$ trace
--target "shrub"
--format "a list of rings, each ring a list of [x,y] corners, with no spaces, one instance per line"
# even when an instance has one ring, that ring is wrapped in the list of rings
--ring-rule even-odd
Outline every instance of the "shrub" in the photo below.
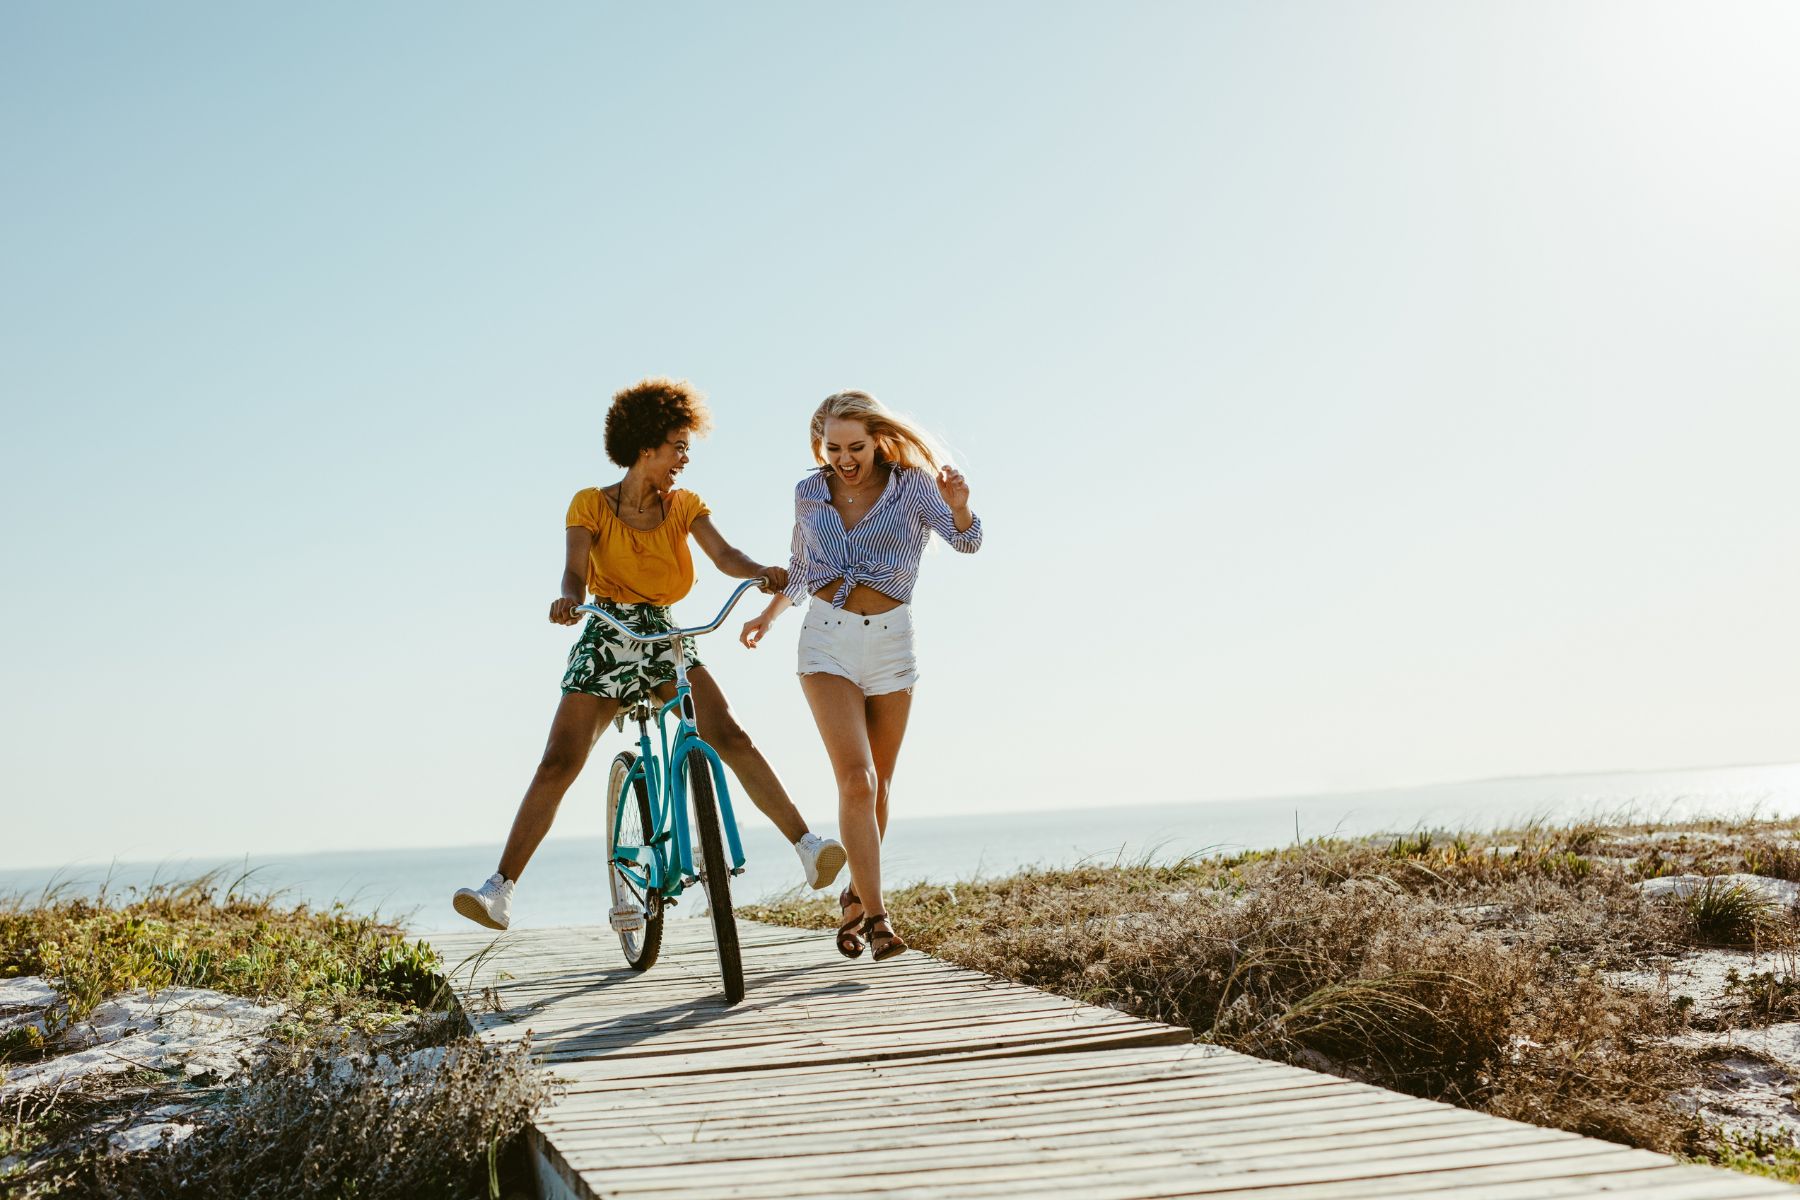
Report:
[[[175,1145],[131,1155],[89,1158],[76,1176],[80,1194],[103,1200],[153,1200],[228,1196],[251,1200],[407,1200],[414,1197],[487,1197],[503,1149],[520,1134],[548,1097],[548,1079],[530,1069],[528,1043],[498,1049],[470,1037],[419,1055],[396,1073],[334,1071],[332,1058],[317,1051],[263,1073],[224,1106],[212,1123]]]
[[[1774,907],[1764,896],[1740,883],[1708,878],[1704,884],[1690,892],[1683,902],[1697,939],[1707,944],[1727,946],[1747,946],[1755,944],[1774,929]]]
[[[1745,845],[1740,857],[1743,870],[1751,874],[1791,881],[1800,881],[1800,845],[1791,840],[1756,839]]]

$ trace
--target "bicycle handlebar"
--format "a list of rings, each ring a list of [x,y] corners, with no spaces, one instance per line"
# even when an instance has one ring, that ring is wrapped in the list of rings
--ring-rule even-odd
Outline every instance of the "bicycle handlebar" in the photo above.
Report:
[[[593,605],[585,604],[574,607],[572,612],[589,614],[604,620],[625,636],[640,643],[653,643],[708,633],[717,629],[725,620],[745,592],[751,588],[768,583],[767,577],[759,576],[742,582],[734,591],[716,617],[709,624],[689,628],[673,629],[648,635],[640,634],[624,625],[610,614]]]

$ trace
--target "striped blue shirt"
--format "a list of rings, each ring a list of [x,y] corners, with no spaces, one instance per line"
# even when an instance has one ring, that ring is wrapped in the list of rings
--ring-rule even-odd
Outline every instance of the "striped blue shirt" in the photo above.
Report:
[[[982,525],[977,516],[967,530],[960,532],[930,473],[922,469],[894,467],[880,497],[849,530],[831,504],[827,472],[823,468],[804,477],[795,488],[795,522],[786,594],[798,606],[812,593],[840,576],[843,581],[830,602],[841,609],[855,584],[864,584],[898,601],[907,602],[916,583],[923,549],[933,531],[960,553],[974,553],[982,543]]]

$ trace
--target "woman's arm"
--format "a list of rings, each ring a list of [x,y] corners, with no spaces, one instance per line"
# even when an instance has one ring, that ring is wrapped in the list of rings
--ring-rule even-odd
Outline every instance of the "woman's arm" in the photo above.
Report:
[[[594,536],[588,529],[578,526],[571,526],[566,529],[566,545],[565,568],[562,576],[560,597],[551,605],[549,618],[552,622],[565,625],[577,624],[581,618],[571,611],[585,600],[585,572]]]
[[[776,618],[793,603],[786,594],[777,593],[771,600],[763,612],[745,624],[740,633],[740,642],[748,648],[755,649],[762,638],[772,626]]]
[[[731,578],[748,579],[760,576],[769,580],[764,591],[779,591],[787,586],[788,573],[784,567],[770,565],[763,565],[728,543],[712,522],[710,514],[704,514],[693,521],[690,530],[696,541],[720,572]]]
[[[796,517],[791,540],[791,549],[785,587],[781,593],[774,596],[763,612],[745,624],[740,634],[740,642],[748,648],[754,649],[776,620],[787,608],[799,605],[807,595],[808,572],[806,568],[804,531],[801,504],[797,494],[796,501]]]
[[[920,470],[914,488],[914,509],[926,525],[954,549],[962,553],[973,553],[981,547],[982,531],[979,519],[969,507],[970,488],[966,480],[956,468],[946,465],[934,478]]]

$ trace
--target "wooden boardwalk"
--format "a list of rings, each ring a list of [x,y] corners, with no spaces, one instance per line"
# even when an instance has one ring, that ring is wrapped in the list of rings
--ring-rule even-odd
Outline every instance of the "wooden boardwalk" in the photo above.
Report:
[[[1442,1105],[1194,1043],[1188,1032],[969,972],[914,952],[884,965],[838,958],[826,934],[742,922],[747,998],[733,1009],[722,1004],[710,938],[703,921],[669,920],[659,963],[642,976],[624,967],[615,937],[604,926],[507,933],[473,974],[464,968],[457,987],[474,1027],[488,1040],[516,1039],[526,1033],[565,1088],[533,1132],[546,1195],[664,1200],[784,1200],[789,1197],[902,1197],[923,1200],[1036,1196],[1115,1200],[1186,1196],[1271,1200],[1404,1196],[1502,1200],[1627,1195],[1657,1200],[1729,1200],[1796,1195],[1786,1186]],[[429,937],[452,964],[495,942],[495,934],[476,931]]]

